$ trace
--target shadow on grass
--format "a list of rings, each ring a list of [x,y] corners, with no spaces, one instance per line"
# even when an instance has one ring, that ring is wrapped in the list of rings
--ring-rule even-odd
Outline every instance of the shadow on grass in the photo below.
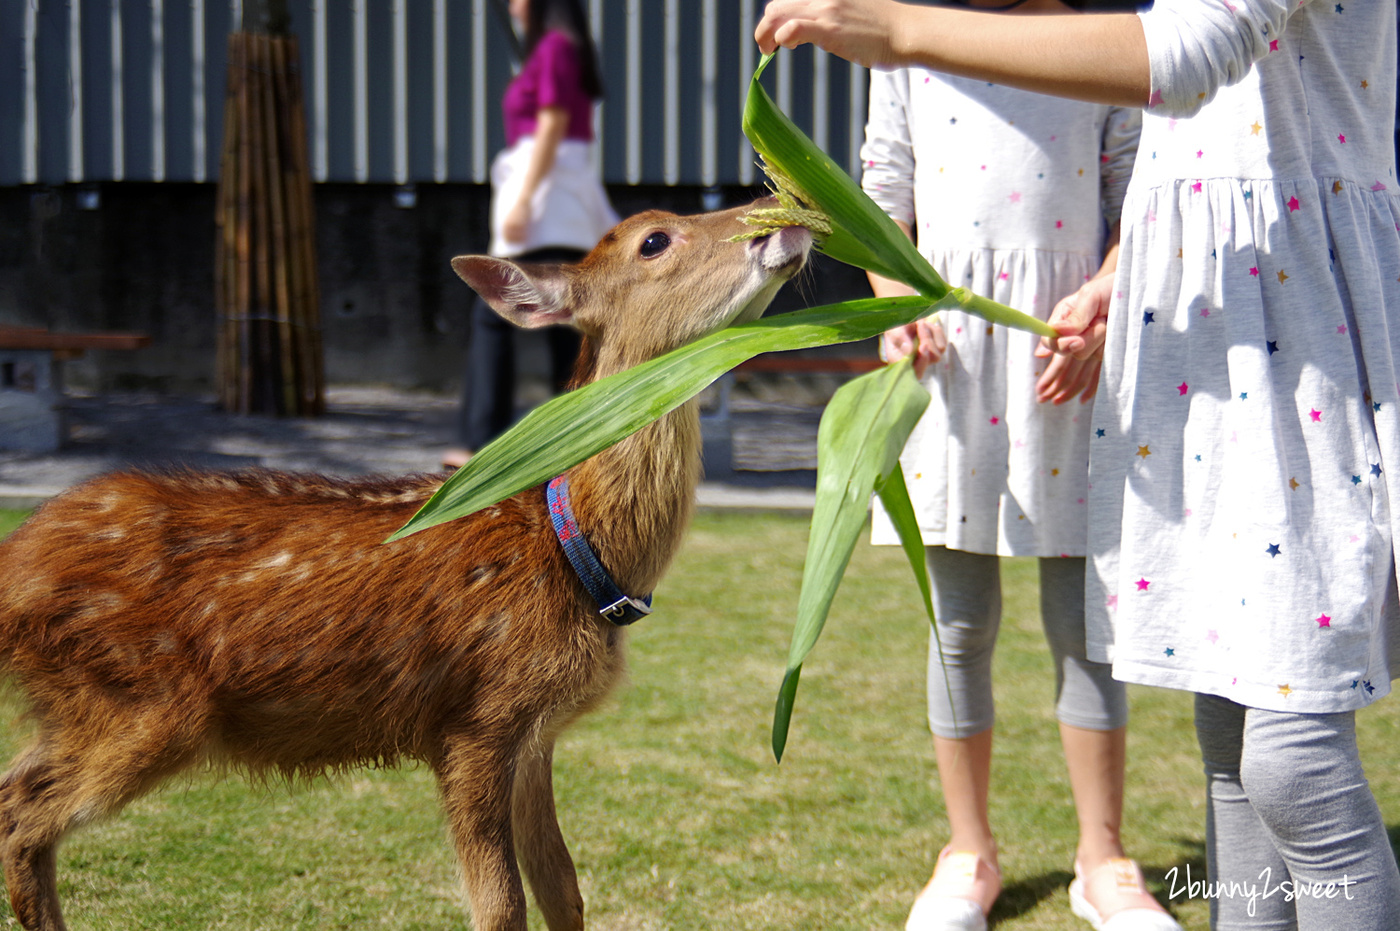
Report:
[[[989,917],[989,927],[995,927],[1003,923],[1008,923],[1034,910],[1044,901],[1065,891],[1074,877],[1072,871],[1060,869],[1025,878],[1004,887]],[[1177,888],[1182,888],[1188,868],[1193,878],[1206,876],[1204,844],[1196,838],[1179,837],[1174,840],[1187,854],[1173,864],[1165,865],[1141,864],[1149,891],[1175,917],[1174,903],[1169,899],[1169,881],[1174,869],[1178,878]],[[1400,832],[1400,826],[1391,830],[1393,843]]]
[[[993,927],[1004,922],[1009,922],[1033,910],[1043,901],[1052,897],[1066,888],[1074,876],[1069,870],[1053,870],[1039,875],[1025,878],[1004,887],[989,916],[989,925]]]

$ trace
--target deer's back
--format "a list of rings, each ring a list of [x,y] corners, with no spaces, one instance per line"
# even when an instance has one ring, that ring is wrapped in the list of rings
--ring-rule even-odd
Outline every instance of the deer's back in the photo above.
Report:
[[[187,716],[212,741],[209,751],[255,768],[302,770],[430,754],[442,727],[530,727],[598,700],[621,670],[620,643],[580,602],[578,586],[562,557],[537,488],[470,517],[386,545],[383,541],[409,518],[442,482],[435,477],[359,482],[260,472],[233,475],[119,474],[92,481],[50,502],[0,547],[11,581],[0,595],[0,652],[44,719],[78,719],[105,705],[146,707]]]

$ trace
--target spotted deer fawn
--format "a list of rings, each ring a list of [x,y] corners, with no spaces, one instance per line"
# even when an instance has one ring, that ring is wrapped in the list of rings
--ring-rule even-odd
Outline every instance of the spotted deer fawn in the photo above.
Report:
[[[114,474],[88,482],[50,501],[0,546],[0,663],[28,698],[38,734],[0,780],[0,857],[15,916],[30,931],[64,929],[57,891],[55,848],[69,830],[113,814],[167,778],[199,764],[300,777],[409,759],[426,762],[436,776],[477,931],[527,928],[522,870],[551,931],[583,928],[583,902],[554,810],[551,755],[557,734],[606,695],[623,670],[623,630],[603,617],[566,557],[540,486],[470,516],[385,544],[442,482],[442,475],[358,481],[258,471],[245,473]],[[745,230],[739,209],[690,217],[650,211],[622,222],[576,266],[525,265],[477,255],[453,259],[453,267],[498,313],[524,327],[569,323],[585,335],[575,383],[586,383],[628,368],[734,322],[755,318],[804,262],[811,242],[808,231],[792,227],[751,243],[728,241]],[[569,471],[575,525],[623,593],[650,592],[677,550],[691,514],[700,468],[698,412],[693,401]]]

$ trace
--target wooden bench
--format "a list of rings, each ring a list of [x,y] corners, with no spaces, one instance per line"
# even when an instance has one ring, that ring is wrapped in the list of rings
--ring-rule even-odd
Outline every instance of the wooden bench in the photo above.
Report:
[[[730,403],[730,394],[737,375],[752,374],[831,374],[855,377],[882,367],[886,363],[873,356],[838,356],[814,354],[799,350],[794,352],[764,354],[746,361],[721,377],[716,383],[718,394],[713,408],[702,413],[701,421],[706,475],[713,479],[721,479],[734,473],[733,432]]]
[[[734,372],[810,374],[841,374],[860,375],[880,368],[886,363],[875,357],[829,356],[803,356],[792,353],[780,354],[766,354],[751,359],[734,368]]]
[[[51,452],[61,447],[67,439],[66,404],[62,366],[63,362],[81,357],[88,349],[111,350],[135,350],[150,344],[150,336],[137,333],[58,333],[36,327],[0,326],[0,449],[20,450],[30,452]]]

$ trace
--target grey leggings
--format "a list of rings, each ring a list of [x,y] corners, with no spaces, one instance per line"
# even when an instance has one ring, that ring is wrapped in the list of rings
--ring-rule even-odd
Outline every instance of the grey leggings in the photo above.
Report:
[[[1196,695],[1196,727],[1207,778],[1207,889],[1185,890],[1193,896],[1211,895],[1211,926],[1218,931],[1321,931],[1394,929],[1400,921],[1400,876],[1382,817],[1362,770],[1355,737],[1354,713],[1294,714],[1248,708],[1216,696]]]
[[[942,652],[931,642],[927,683],[930,726],[936,736],[950,738],[967,737],[992,727],[994,716],[990,667],[1001,616],[999,557],[933,546],[925,549]],[[1086,659],[1084,624],[1084,584],[1085,562],[1083,558],[1040,558],[1041,617],[1056,668],[1055,705],[1057,720],[1072,726],[1092,730],[1112,730],[1125,725],[1128,717],[1124,686],[1112,678],[1110,666]]]

